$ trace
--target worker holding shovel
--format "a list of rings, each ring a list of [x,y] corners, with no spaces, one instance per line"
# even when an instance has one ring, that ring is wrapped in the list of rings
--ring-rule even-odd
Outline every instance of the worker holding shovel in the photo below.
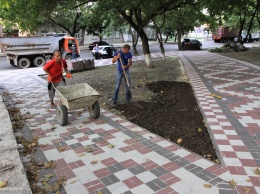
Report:
[[[114,53],[114,56],[112,60],[112,63],[115,63],[117,60],[117,67],[116,84],[114,93],[113,98],[113,105],[116,105],[118,98],[119,91],[121,83],[122,78],[124,78],[126,90],[126,98],[127,102],[131,102],[132,101],[132,97],[130,89],[131,80],[130,77],[129,68],[132,64],[132,55],[130,51],[130,46],[127,44],[125,44],[122,48],[122,50],[120,50]]]

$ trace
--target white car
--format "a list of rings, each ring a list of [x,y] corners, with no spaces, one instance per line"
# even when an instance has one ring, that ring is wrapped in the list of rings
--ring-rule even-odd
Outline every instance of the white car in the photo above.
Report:
[[[102,59],[106,58],[110,58],[113,57],[113,53],[118,50],[116,49],[118,48],[113,47],[115,46],[108,45],[104,45],[102,46],[98,46],[99,49],[98,54],[99,52],[98,57],[99,58],[104,58]],[[95,58],[95,51],[93,48],[92,53],[92,54]]]

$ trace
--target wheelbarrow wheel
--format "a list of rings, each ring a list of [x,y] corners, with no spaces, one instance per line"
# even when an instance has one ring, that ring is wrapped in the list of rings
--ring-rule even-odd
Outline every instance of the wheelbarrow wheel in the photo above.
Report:
[[[95,119],[99,117],[100,115],[100,107],[98,101],[96,101],[92,106],[92,107],[87,108],[89,109],[89,113],[92,118]]]
[[[56,111],[56,115],[58,123],[62,126],[63,126],[67,125],[68,119],[68,115],[67,111],[68,111],[67,107],[63,105],[59,105],[58,107],[57,105]]]

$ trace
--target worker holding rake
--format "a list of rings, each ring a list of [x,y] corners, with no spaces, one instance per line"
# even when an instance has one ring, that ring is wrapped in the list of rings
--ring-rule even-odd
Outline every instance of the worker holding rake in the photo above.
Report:
[[[124,78],[126,90],[126,98],[127,102],[131,102],[132,101],[132,97],[130,89],[130,86],[131,82],[129,68],[132,64],[132,55],[130,51],[130,46],[127,44],[125,44],[122,48],[122,50],[120,50],[114,53],[114,56],[112,60],[112,63],[115,63],[117,60],[117,67],[116,84],[114,93],[113,98],[113,105],[116,105],[117,103],[119,91],[121,83],[121,80]]]

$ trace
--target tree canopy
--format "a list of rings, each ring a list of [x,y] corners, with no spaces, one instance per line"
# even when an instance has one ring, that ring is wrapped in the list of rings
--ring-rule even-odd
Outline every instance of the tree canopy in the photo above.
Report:
[[[152,63],[148,41],[144,28],[153,22],[159,39],[163,33],[167,36],[177,35],[179,46],[182,35],[193,29],[193,27],[206,22],[211,30],[221,25],[240,28],[240,34],[242,30],[246,30],[248,35],[254,29],[259,29],[260,21],[260,0],[189,0],[133,0],[129,1],[113,0],[15,0],[0,0],[0,14],[6,30],[18,27],[22,30],[33,32],[40,26],[51,23],[59,26],[73,36],[81,30],[89,34],[98,35],[101,40],[104,35],[108,35],[112,29],[122,32],[127,30],[132,33],[132,28],[141,39],[145,58],[147,66],[152,66]]]

